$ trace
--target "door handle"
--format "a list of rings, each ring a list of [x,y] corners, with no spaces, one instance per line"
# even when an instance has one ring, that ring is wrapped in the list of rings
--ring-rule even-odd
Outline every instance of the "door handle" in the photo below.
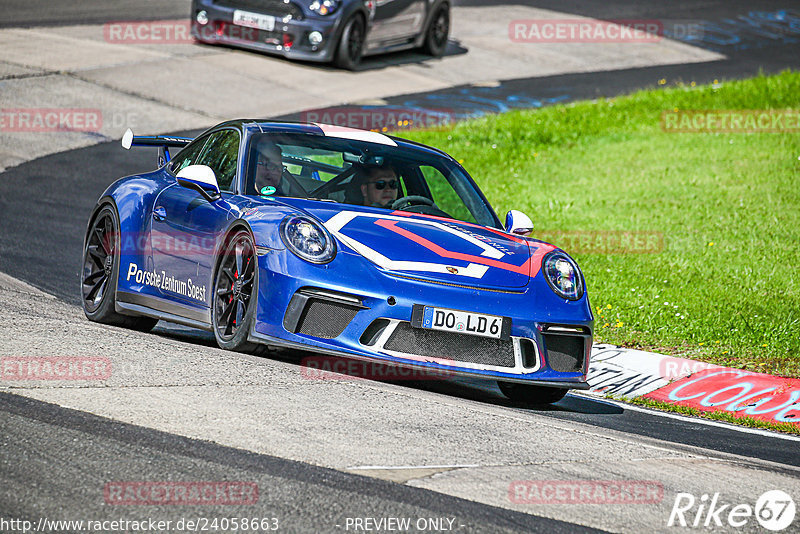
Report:
[[[159,206],[154,209],[153,214],[153,219],[157,221],[164,221],[166,218],[166,211],[164,207],[160,206]]]

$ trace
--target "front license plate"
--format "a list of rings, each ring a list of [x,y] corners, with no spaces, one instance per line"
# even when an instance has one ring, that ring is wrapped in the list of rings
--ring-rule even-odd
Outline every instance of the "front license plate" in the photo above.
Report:
[[[412,326],[425,329],[437,330],[500,339],[509,339],[511,322],[509,317],[497,316],[430,306],[415,305],[412,314]]]
[[[275,26],[275,17],[256,13],[238,10],[235,10],[233,16],[233,23],[237,25],[268,31],[272,31]]]

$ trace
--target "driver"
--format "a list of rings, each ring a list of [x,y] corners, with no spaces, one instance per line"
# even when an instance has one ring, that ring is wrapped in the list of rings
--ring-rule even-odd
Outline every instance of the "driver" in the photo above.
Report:
[[[257,143],[256,148],[256,158],[255,185],[257,194],[264,195],[284,195],[286,188],[282,187],[282,175],[283,169],[281,148],[266,137],[262,137]]]
[[[396,199],[399,187],[399,180],[395,171],[391,166],[387,165],[377,166],[365,167],[361,172],[361,178],[362,182],[360,187],[363,197],[363,205],[384,208],[389,208]]]

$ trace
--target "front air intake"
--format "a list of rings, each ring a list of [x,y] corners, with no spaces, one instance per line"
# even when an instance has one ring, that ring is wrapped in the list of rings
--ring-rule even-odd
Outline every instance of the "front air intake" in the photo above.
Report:
[[[365,309],[358,297],[308,288],[300,290],[292,297],[284,317],[284,326],[289,332],[326,339],[332,339],[338,337],[355,317],[359,310]]]
[[[549,366],[554,370],[560,372],[579,372],[583,370],[585,355],[585,336],[568,335],[561,333],[556,334],[544,332],[542,335],[544,342],[546,356]]]

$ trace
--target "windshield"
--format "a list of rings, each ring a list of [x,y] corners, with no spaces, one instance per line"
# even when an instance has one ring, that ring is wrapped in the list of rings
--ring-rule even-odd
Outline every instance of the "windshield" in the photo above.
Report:
[[[383,209],[395,209],[456,219],[488,226],[497,226],[496,217],[459,166],[445,158],[419,150],[382,145],[347,139],[300,134],[253,134],[249,143],[246,167],[246,194],[256,196],[278,196],[316,199],[346,204],[370,206]]]

